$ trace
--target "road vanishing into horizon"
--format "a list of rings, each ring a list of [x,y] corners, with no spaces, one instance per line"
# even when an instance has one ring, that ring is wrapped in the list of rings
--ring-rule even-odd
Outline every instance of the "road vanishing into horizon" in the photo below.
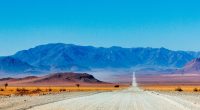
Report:
[[[167,95],[163,94],[160,94],[156,92],[144,91],[137,87],[136,79],[135,77],[135,73],[133,73],[133,76],[132,87],[129,88],[125,90],[116,91],[112,92],[105,92],[92,95],[69,99],[48,104],[34,107],[28,110],[200,110],[200,105],[197,105],[190,102],[186,100],[181,99],[177,97]]]

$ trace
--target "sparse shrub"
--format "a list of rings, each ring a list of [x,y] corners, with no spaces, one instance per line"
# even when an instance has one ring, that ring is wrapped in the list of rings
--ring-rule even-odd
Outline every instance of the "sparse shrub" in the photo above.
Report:
[[[39,88],[36,89],[31,92],[36,93],[40,93],[42,90]]]
[[[66,89],[60,89],[60,92],[62,92],[66,91]]]
[[[47,90],[50,92],[52,92],[52,89],[50,88]]]
[[[116,88],[117,88],[121,87],[118,85],[113,86]]]
[[[79,89],[80,85],[80,84],[76,84],[76,85]]]
[[[21,90],[22,92],[26,92],[30,90],[23,88]]]
[[[21,95],[21,96],[29,94],[29,90],[28,90],[24,88],[21,89],[19,88],[16,89],[17,93],[15,94],[20,95]]]
[[[1,87],[0,91],[4,91],[3,87],[2,89]]]
[[[43,91],[39,88],[37,88],[36,91],[40,92]]]
[[[6,90],[7,86],[8,88],[8,83],[6,83],[4,85]]]
[[[16,91],[18,92],[22,89],[19,88],[17,88]]]
[[[193,89],[194,92],[198,92],[198,89],[196,88]]]
[[[175,90],[175,91],[182,92],[183,91],[181,87],[177,87]]]

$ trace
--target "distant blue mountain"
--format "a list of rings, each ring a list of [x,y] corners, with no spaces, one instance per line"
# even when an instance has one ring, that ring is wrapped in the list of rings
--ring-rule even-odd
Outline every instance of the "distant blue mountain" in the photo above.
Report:
[[[199,53],[195,52],[179,51],[173,51],[163,48],[132,48],[112,47],[108,48],[87,46],[81,46],[70,44],[66,44],[58,43],[56,44],[50,44],[38,46],[34,48],[28,49],[30,50],[25,50],[18,52],[14,55],[12,57],[33,66],[43,70],[51,71],[55,71],[78,70],[87,70],[95,68],[126,68],[148,66],[170,67],[177,68],[183,67],[184,65],[193,59],[198,57]]]
[[[22,61],[12,57],[0,57],[0,72],[3,73],[16,73],[21,72],[19,73],[26,72],[33,72],[34,68],[34,67],[25,62]]]

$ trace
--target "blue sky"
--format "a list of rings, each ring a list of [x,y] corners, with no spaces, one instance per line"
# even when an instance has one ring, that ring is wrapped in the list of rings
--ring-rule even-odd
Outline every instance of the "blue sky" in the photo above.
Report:
[[[88,45],[110,47],[108,46],[138,47],[163,47],[175,50],[189,50],[200,51],[200,0],[0,0],[0,56],[13,54],[17,51],[30,48],[41,44],[61,42],[64,43],[71,43],[81,45]]]

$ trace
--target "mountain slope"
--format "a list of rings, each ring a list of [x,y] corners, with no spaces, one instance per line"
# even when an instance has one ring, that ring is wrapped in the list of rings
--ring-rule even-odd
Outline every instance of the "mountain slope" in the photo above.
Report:
[[[183,73],[200,73],[200,58],[197,58],[195,59],[190,62],[186,64],[182,70]]]
[[[78,73],[67,72],[63,73],[56,73],[48,75],[35,77],[36,76],[30,76],[22,78],[6,78],[0,79],[0,84],[9,83],[9,85],[14,86],[23,86],[27,85],[32,86],[36,85],[39,86],[44,86],[44,85],[48,86],[52,85],[51,86],[55,85],[53,86],[60,85],[58,86],[70,85],[74,85],[78,83],[79,84],[106,84],[106,83],[99,80],[95,78],[91,75],[86,73]]]
[[[12,57],[0,57],[0,72],[5,73],[23,73],[28,72],[34,70],[34,67],[25,62],[24,62]]]
[[[86,83],[100,83],[102,82],[96,79],[91,75],[86,73],[74,73],[70,72],[68,73],[57,73],[45,76],[40,79],[34,81],[34,83],[38,83],[51,82],[55,83],[56,81],[56,83],[61,82],[61,83],[64,82],[79,83],[79,82]]]
[[[52,70],[86,70],[94,68],[129,68],[137,66],[150,66],[173,67],[182,67],[197,56],[194,52],[174,51],[169,50],[164,48],[128,48],[114,47],[106,48],[100,47],[98,48],[90,46],[77,46],[77,45],[57,43],[58,44],[50,44],[38,46],[34,48],[32,48],[28,50],[24,50],[19,52],[12,56],[14,57],[30,64],[31,65],[45,69]]]

